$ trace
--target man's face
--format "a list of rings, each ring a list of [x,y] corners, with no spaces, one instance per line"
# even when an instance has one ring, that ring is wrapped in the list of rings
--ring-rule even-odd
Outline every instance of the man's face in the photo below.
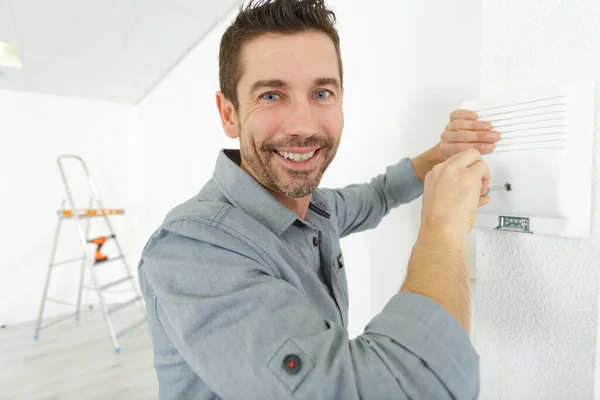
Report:
[[[337,56],[334,45],[326,34],[313,32],[305,32],[292,35],[264,35],[248,43],[243,50],[244,73],[238,85],[239,107],[237,117],[243,168],[269,189],[294,198],[301,198],[309,195],[317,188],[324,172],[333,159],[338,148],[343,126],[342,93]]]

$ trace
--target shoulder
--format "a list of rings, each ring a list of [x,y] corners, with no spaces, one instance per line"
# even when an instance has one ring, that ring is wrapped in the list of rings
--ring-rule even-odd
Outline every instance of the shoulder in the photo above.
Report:
[[[205,196],[201,193],[169,211],[161,224],[150,237],[142,253],[142,260],[152,258],[170,258],[179,257],[183,259],[209,257],[216,255],[227,256],[234,255],[253,260],[274,270],[273,262],[265,250],[269,247],[266,244],[272,234],[269,230],[242,210],[232,205],[223,198],[209,197]],[[279,275],[275,268],[274,274]]]

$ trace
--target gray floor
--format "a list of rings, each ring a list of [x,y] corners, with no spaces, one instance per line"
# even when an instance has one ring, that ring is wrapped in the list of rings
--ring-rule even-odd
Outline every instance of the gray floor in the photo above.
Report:
[[[109,399],[113,400],[158,399],[158,386],[153,365],[151,341],[146,325],[140,326],[129,332],[120,339],[121,353],[115,354],[102,314],[95,310],[85,310],[79,323],[69,319],[41,331],[39,341],[32,340],[35,322],[31,322],[9,326],[0,330],[0,400],[56,400]],[[114,321],[116,330],[140,319],[141,311],[136,306],[125,310]]]

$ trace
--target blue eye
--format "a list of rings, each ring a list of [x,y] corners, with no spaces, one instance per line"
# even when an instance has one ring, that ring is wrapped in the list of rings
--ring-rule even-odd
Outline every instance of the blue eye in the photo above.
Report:
[[[266,93],[263,95],[262,96],[263,99],[268,100],[277,100],[279,95],[277,93],[271,92],[270,93]]]
[[[329,97],[330,93],[329,91],[325,90],[321,90],[317,92],[317,98],[321,99],[325,99]],[[319,95],[320,94],[322,95]]]

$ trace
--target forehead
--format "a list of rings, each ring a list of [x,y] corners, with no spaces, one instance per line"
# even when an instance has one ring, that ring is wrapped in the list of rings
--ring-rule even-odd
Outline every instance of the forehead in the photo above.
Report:
[[[243,69],[243,74],[240,84],[245,83],[247,87],[256,80],[277,78],[287,80],[301,79],[305,78],[312,81],[315,77],[324,76],[339,77],[338,59],[334,44],[328,36],[321,32],[310,31],[293,34],[282,34],[270,33],[262,35],[252,40],[245,45],[242,53]]]

